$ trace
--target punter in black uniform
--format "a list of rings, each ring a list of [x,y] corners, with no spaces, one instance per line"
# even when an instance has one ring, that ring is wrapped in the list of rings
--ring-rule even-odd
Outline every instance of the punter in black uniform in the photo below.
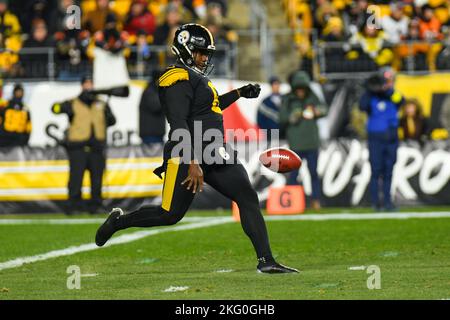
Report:
[[[197,24],[185,24],[176,31],[172,48],[178,59],[176,65],[169,67],[160,77],[158,83],[160,100],[170,126],[169,140],[164,147],[164,164],[154,172],[159,176],[165,172],[162,200],[162,206],[143,207],[126,215],[120,208],[113,209],[105,222],[98,230],[96,236],[96,245],[103,246],[116,231],[132,227],[147,227],[173,225],[181,220],[189,208],[196,193],[202,191],[204,181],[221,193],[237,203],[240,212],[242,227],[254,246],[258,261],[257,270],[266,273],[290,273],[299,271],[277,263],[272,255],[265,223],[259,207],[258,197],[243,166],[237,160],[235,152],[224,143],[222,111],[240,97],[257,98],[260,92],[259,85],[250,84],[219,96],[216,89],[206,76],[211,69],[210,59],[215,50],[213,37],[207,28]],[[204,134],[209,128],[211,133],[219,134],[220,139],[207,139]],[[187,134],[190,138],[187,143],[179,137]],[[201,131],[193,130],[201,125]],[[199,143],[200,149],[194,145]]]

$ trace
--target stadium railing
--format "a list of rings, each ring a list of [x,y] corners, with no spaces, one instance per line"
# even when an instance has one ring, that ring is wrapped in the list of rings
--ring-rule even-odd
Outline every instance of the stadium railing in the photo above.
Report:
[[[313,44],[320,77],[331,79],[364,78],[370,73],[376,71],[380,66],[369,55],[365,54],[359,44],[351,44],[348,42],[326,42],[318,40]],[[403,73],[414,75],[424,74],[432,72],[446,72],[450,71],[450,43],[440,42],[412,41],[405,41],[395,45],[384,46],[383,49],[387,48],[392,51],[393,59],[389,64],[399,71]],[[355,59],[349,59],[347,54],[352,51],[359,52],[359,57]]]
[[[84,54],[71,56],[67,55],[64,56],[60,55],[57,49],[53,47],[27,48],[25,47],[18,52],[19,58],[19,62],[10,70],[1,72],[2,78],[12,81],[16,80],[25,81],[73,81],[78,80],[82,74],[93,71],[93,60],[86,57]],[[149,50],[150,54],[146,57],[138,50],[136,46],[130,47],[130,55],[127,59],[127,65],[129,73],[131,79],[148,79],[151,75],[152,71],[157,68],[161,69],[175,61],[175,59],[168,46],[162,46],[150,45]],[[237,74],[237,45],[233,43],[228,44],[218,44],[216,52],[214,56],[214,63],[215,67],[211,75],[213,77],[231,79],[236,78]]]

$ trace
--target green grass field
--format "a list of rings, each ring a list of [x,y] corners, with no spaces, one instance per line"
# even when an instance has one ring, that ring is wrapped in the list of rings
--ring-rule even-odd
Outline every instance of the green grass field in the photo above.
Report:
[[[10,266],[20,257],[33,257],[53,251],[92,243],[101,217],[78,224],[55,224],[55,219],[67,218],[61,215],[42,215],[0,216],[0,300],[19,299],[450,299],[450,216],[438,218],[300,221],[267,221],[273,252],[279,262],[301,269],[301,274],[274,275],[258,274],[253,250],[239,223],[221,220],[215,225],[207,226],[215,217],[231,215],[226,211],[219,214],[215,212],[189,212],[188,217],[200,216],[199,220],[189,219],[177,226],[164,228],[163,233],[141,234],[155,229],[131,229],[118,233],[114,238],[126,239],[124,235],[135,235],[140,232],[140,239],[106,247],[53,258],[41,256],[42,260],[20,266]],[[350,270],[348,268],[375,265],[380,268],[381,289],[368,290],[366,281],[370,275],[364,270]],[[67,268],[72,265],[80,266],[81,274],[81,289],[67,289]],[[415,211],[450,211],[446,208],[411,209]],[[165,292],[169,287],[185,287],[185,291]],[[342,213],[350,210],[327,209],[326,213]],[[88,216],[78,216],[71,219],[93,219]],[[1,223],[5,219],[16,219],[9,224]],[[26,224],[19,224],[18,219],[28,219]],[[365,210],[351,210],[358,213]]]

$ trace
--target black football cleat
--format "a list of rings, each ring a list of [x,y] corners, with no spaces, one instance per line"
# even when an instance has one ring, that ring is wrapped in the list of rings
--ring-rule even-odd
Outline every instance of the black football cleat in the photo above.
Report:
[[[298,269],[288,267],[280,264],[276,262],[273,262],[269,263],[259,263],[257,267],[257,271],[260,273],[276,274],[287,273],[299,273]]]
[[[118,220],[120,216],[124,214],[123,210],[119,208],[113,208],[105,222],[101,225],[97,231],[96,235],[95,240],[96,245],[100,247],[104,245],[112,236],[117,230],[116,226],[117,220]]]

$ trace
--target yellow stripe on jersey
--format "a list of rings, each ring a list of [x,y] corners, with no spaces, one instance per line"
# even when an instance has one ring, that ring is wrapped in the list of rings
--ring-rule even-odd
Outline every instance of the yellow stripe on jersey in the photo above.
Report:
[[[218,94],[216,89],[210,80],[208,83],[208,85],[211,89],[213,93],[214,99],[213,97],[213,102],[211,108],[213,112],[220,114],[222,114],[222,111],[219,105],[219,99]]]
[[[189,75],[187,71],[187,70],[180,68],[174,68],[167,71],[159,78],[159,86],[162,87],[167,87],[171,86],[177,82],[180,81],[189,80]]]
[[[165,175],[163,190],[162,201],[162,208],[167,211],[170,211],[173,195],[174,193],[176,180],[180,163],[180,158],[172,158],[168,160],[167,167]]]

